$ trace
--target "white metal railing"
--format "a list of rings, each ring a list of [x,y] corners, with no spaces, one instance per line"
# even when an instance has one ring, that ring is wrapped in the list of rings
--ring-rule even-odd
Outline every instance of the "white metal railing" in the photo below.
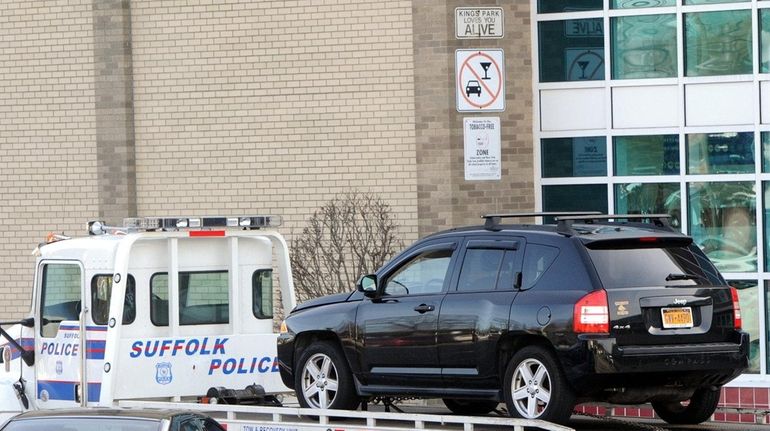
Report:
[[[227,424],[229,431],[258,431],[262,430],[305,431],[340,429],[347,431],[371,430],[384,431],[403,431],[409,429],[435,431],[455,430],[472,431],[486,427],[496,428],[503,427],[517,431],[524,431],[524,427],[550,431],[574,431],[574,429],[545,421],[499,417],[481,417],[435,414],[422,414],[316,409],[285,407],[271,407],[211,404],[173,403],[169,402],[123,400],[118,403],[120,407],[180,409],[199,411]]]

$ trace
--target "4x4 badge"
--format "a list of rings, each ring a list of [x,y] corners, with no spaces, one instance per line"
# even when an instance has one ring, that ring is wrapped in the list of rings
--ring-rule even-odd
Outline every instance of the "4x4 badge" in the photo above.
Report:
[[[617,316],[625,316],[629,314],[629,310],[625,307],[629,304],[629,301],[625,300],[627,301],[616,301],[615,303]]]

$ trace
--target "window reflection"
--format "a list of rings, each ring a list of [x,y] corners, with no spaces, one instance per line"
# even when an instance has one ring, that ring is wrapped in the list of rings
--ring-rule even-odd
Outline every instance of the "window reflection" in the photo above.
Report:
[[[751,272],[757,270],[756,217],[756,199],[755,182],[693,183],[688,184],[689,224],[689,233],[721,272]]]
[[[651,135],[649,136],[618,136],[613,138],[614,144],[614,151],[615,173],[620,176],[629,175],[678,175],[680,171],[679,152],[679,135]]]
[[[587,185],[563,185],[543,186],[543,210],[547,212],[556,211],[598,211],[602,213],[607,213],[608,203],[607,186],[604,184],[591,184]],[[543,223],[554,223],[553,218],[545,217]]]
[[[672,6],[676,5],[676,0],[612,0],[611,4],[611,8],[616,9],[639,8],[659,7]]]
[[[542,176],[546,178],[561,177],[607,176],[606,137],[596,137],[556,138],[542,139]]]
[[[765,291],[764,293],[765,301],[765,317],[764,315],[765,323],[765,337],[766,349],[770,344],[770,330],[766,329],[770,327],[770,281],[765,281],[764,287]],[[770,370],[770,355],[766,355],[766,359],[767,361],[766,366],[766,370]]]
[[[759,293],[758,285],[757,281],[751,280],[731,280],[727,282],[737,289],[741,311],[742,325],[742,329],[749,334],[750,338],[749,357],[749,368],[746,373],[758,374],[760,372],[759,319],[758,297]]]
[[[621,214],[668,214],[672,216],[670,222],[673,227],[679,228],[681,217],[681,204],[680,187],[678,183],[643,184],[642,183],[615,184],[615,203],[616,213]]]
[[[752,72],[752,60],[751,11],[747,10],[705,12],[685,14],[685,60],[686,76],[705,76],[735,74],[747,74]]]
[[[753,133],[749,132],[691,134],[686,137],[687,144],[688,174],[717,174],[740,173],[753,173],[755,169],[754,162],[754,144]]]
[[[540,82],[546,82],[598,80],[604,80],[604,39],[603,20],[599,18],[542,22],[538,24],[539,36]]]
[[[677,75],[676,17],[673,13],[668,15],[656,15],[621,17],[612,18],[612,75],[614,79],[653,78],[674,77]]]
[[[763,164],[762,171],[766,173],[770,171],[770,132],[761,132],[760,136],[761,142],[761,148],[763,160]]]
[[[687,5],[706,4],[731,3],[734,3],[747,2],[751,0],[684,0],[683,4]]]
[[[573,11],[600,10],[603,8],[603,0],[538,0],[538,12],[541,13],[569,12]]]
[[[770,72],[770,9],[760,9],[759,14],[760,40],[760,73],[766,73]]]

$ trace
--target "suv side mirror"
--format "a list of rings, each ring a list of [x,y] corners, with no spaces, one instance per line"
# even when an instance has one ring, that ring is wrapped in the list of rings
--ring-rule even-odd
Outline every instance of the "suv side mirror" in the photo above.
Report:
[[[377,292],[377,277],[373,274],[369,274],[361,277],[356,284],[356,289],[361,292],[363,292],[365,296],[370,298],[375,296]]]

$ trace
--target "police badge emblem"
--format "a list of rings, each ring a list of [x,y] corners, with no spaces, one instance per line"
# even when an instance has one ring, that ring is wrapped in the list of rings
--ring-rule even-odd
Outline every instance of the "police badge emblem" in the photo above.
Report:
[[[55,370],[57,375],[61,375],[63,372],[63,362],[59,360],[60,361],[56,361]]]
[[[171,367],[171,363],[164,362],[156,364],[156,382],[160,384],[165,385],[171,383],[173,379]]]

